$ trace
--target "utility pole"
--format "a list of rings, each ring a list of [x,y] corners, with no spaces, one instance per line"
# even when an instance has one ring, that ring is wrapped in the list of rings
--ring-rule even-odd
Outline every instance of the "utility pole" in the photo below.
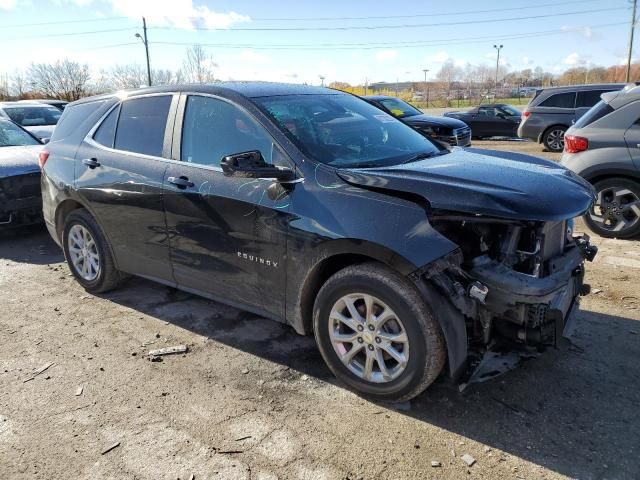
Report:
[[[495,88],[494,95],[498,96],[497,95],[498,83],[499,62],[500,55],[500,51],[503,47],[502,43],[501,45],[494,45],[494,47],[497,51],[496,69],[495,76]]]
[[[150,63],[148,43],[146,21],[145,17],[142,17],[143,23],[143,37],[138,33],[135,34],[136,37],[141,39],[145,47],[146,60],[147,72],[148,86],[152,86],[151,74]]]
[[[367,96],[368,92],[368,79],[369,78],[365,77],[365,85],[364,87],[365,91],[364,95]]]
[[[426,107],[429,108],[429,88],[427,82],[427,74],[429,71],[429,69],[423,69],[424,75],[424,81],[425,85],[424,92],[424,96],[426,100]]]
[[[636,20],[636,16],[637,0],[633,0],[632,12],[632,16],[630,28],[630,33],[628,49],[627,62],[625,81],[627,84],[630,80],[630,76],[632,53],[634,36],[634,32]]]
[[[319,75],[319,77],[321,81],[321,86],[324,87],[324,84],[325,76],[321,75]]]

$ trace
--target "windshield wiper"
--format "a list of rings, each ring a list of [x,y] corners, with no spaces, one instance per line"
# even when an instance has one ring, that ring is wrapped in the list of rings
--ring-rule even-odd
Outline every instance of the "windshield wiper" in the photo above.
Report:
[[[411,163],[420,160],[424,159],[431,158],[440,154],[439,152],[422,152],[417,154],[403,162],[402,163],[402,164]]]

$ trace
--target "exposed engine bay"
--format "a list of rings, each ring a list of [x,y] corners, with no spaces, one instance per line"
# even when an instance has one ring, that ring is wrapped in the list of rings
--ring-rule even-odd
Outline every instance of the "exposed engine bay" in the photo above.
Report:
[[[573,236],[573,220],[550,222],[509,220],[441,211],[433,211],[429,220],[435,229],[460,247],[455,252],[416,273],[436,287],[444,298],[449,299],[456,310],[464,316],[469,349],[476,347],[482,350],[515,344],[536,349],[557,345],[558,341],[570,324],[580,296],[589,293],[589,286],[584,283],[584,260],[592,261],[598,249],[590,245],[588,236]]]

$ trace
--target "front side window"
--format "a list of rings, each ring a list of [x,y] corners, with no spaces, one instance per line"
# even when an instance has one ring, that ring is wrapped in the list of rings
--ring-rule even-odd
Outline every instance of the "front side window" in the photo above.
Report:
[[[28,133],[14,124],[8,121],[0,121],[0,147],[15,146],[39,145],[40,143]]]
[[[377,167],[402,163],[447,152],[440,149],[414,129],[363,100],[350,95],[337,93],[331,94],[288,95],[255,98],[254,102],[261,106],[273,121],[304,154],[319,162],[338,167],[351,168]]]
[[[495,108],[493,107],[480,107],[478,111],[479,115],[485,115],[491,117],[495,117],[496,115]]]
[[[575,105],[576,97],[576,92],[569,92],[567,93],[561,93],[552,95],[548,98],[542,102],[541,102],[539,106],[544,107],[567,108],[573,109]]]
[[[396,117],[403,118],[419,115],[422,113],[414,107],[407,103],[403,101],[398,99],[393,98],[391,99],[384,99],[380,100],[381,104]]]
[[[254,119],[234,105],[219,99],[201,96],[189,96],[187,100],[183,123],[181,146],[181,161],[219,167],[222,158],[228,155],[256,150],[260,151],[266,163],[272,163],[273,141],[270,135]]]
[[[499,110],[504,114],[508,116],[520,116],[521,112],[515,108],[510,106],[511,105],[503,105],[499,107]]]
[[[172,97],[168,95],[155,96],[135,98],[122,102],[115,138],[115,149],[159,157],[162,155],[166,124]]]
[[[35,126],[45,126],[56,125],[62,114],[62,112],[55,107],[47,106],[27,106],[23,107],[5,107],[4,110],[11,120],[24,127]]]

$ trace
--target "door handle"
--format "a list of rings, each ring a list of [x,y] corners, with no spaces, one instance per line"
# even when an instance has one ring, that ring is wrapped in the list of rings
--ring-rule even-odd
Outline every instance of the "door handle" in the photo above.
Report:
[[[183,176],[179,177],[170,176],[167,180],[168,182],[177,186],[180,188],[194,187],[194,183],[190,181],[187,177]]]
[[[96,158],[87,158],[89,159],[84,159],[83,158],[82,163],[86,165],[91,169],[93,169],[100,166],[100,164]]]

